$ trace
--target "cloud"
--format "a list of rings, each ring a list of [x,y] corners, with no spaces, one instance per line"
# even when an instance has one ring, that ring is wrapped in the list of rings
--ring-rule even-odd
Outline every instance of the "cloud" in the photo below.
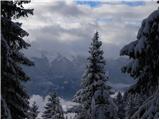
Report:
[[[87,53],[91,40],[95,31],[98,30],[100,35],[100,39],[103,43],[103,48],[106,56],[113,57],[118,57],[120,48],[126,44],[136,39],[136,35],[143,19],[147,17],[153,10],[157,9],[157,6],[155,2],[144,2],[144,1],[136,3],[122,1],[116,4],[102,4],[95,7],[91,7],[87,5],[81,4],[77,4],[76,1],[51,1],[45,2],[39,2],[33,1],[29,7],[34,8],[34,15],[26,19],[25,17],[19,21],[23,22],[23,27],[31,34],[27,39],[31,43],[32,47],[28,52],[31,54],[35,53],[36,54],[41,54],[38,52],[43,51],[47,51],[50,55],[57,51],[61,51],[65,54],[83,54]]]

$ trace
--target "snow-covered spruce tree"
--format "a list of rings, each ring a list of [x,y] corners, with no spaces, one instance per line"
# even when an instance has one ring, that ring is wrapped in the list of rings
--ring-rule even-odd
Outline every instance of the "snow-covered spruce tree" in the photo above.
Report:
[[[8,107],[4,99],[1,97],[1,118],[3,118],[10,119],[11,117],[10,109]]]
[[[128,64],[122,68],[122,71],[128,73],[136,80],[138,82],[134,85],[128,90],[129,96],[135,96],[136,94],[140,94],[146,96],[146,100],[142,102],[142,104],[138,109],[130,118],[158,118],[159,111],[158,110],[158,98],[159,89],[158,91],[159,81],[159,31],[159,10],[155,10],[154,12],[150,14],[147,18],[143,20],[142,24],[137,36],[137,40],[127,45],[121,50],[120,54],[122,55],[126,55],[130,57],[130,60]]]
[[[118,92],[116,100],[116,105],[117,103],[118,110],[117,114],[118,118],[122,119],[125,118],[125,108],[124,110],[125,106],[125,102],[123,101],[123,97],[121,93],[119,92]]]
[[[26,118],[27,116],[27,112],[29,108],[29,104],[28,100],[29,96],[26,93],[22,85],[21,84],[22,81],[27,81],[29,78],[23,71],[21,67],[22,64],[30,66],[34,64],[29,60],[29,59],[25,57],[21,50],[23,49],[27,49],[30,45],[22,38],[29,35],[28,34],[28,33],[21,28],[21,23],[17,22],[15,22],[18,18],[22,17],[26,17],[30,14],[34,14],[32,9],[25,9],[22,5],[28,3],[31,1],[27,1],[13,0],[15,1],[9,0],[11,1],[1,1],[1,60],[2,70],[1,75],[1,90],[2,88],[1,95],[1,99],[2,105],[1,107],[3,111],[2,111],[1,116],[3,118],[12,118],[16,119],[21,118]],[[3,113],[5,112],[4,111],[9,111],[7,112]]]
[[[106,83],[108,79],[108,75],[107,77],[104,70],[105,62],[105,61],[103,57],[103,50],[101,50],[102,42],[98,40],[99,36],[98,37],[98,32],[96,32],[92,41],[91,46],[89,49],[90,56],[89,56],[88,60],[88,64],[85,72],[82,79],[81,87],[82,87],[76,94],[73,99],[74,102],[80,103],[80,104],[82,108],[80,112],[77,116],[79,118],[85,118],[85,119],[89,118],[93,119],[100,118],[116,118],[117,108],[112,99],[110,96],[111,90],[110,92],[111,87],[107,85],[106,84]]]
[[[54,92],[52,92],[52,95],[51,93],[48,99],[48,102],[45,107],[45,110],[42,116],[44,119],[64,119],[63,110],[61,105],[60,104],[59,99],[56,93]]]
[[[36,118],[38,115],[39,114],[38,107],[36,104],[36,102],[34,101],[30,108],[28,114],[29,112],[29,114],[28,118],[31,119],[36,119]]]
[[[145,95],[137,94],[133,95],[129,93],[129,94],[126,92],[123,97],[124,104],[125,106],[124,105],[125,114],[125,118],[128,118],[129,119],[138,109],[143,103],[144,102],[146,98]]]
[[[137,107],[135,101],[134,96],[130,96],[127,100],[126,103],[125,116],[125,118],[129,119],[134,113],[137,109]]]

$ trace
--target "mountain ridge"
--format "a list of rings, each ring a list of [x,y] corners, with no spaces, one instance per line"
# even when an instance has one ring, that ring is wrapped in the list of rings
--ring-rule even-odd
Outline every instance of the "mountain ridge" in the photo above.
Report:
[[[76,90],[80,87],[81,79],[83,73],[85,69],[87,62],[87,61],[86,57],[82,56],[72,56],[72,59],[68,59],[68,58],[58,53],[57,57],[50,62],[49,61],[47,56],[43,55],[39,58],[35,57],[30,58],[34,61],[35,65],[34,67],[26,67],[24,66],[23,68],[27,74],[31,77],[30,81],[24,84],[30,95],[37,94],[44,96],[46,96],[49,92],[53,90],[53,89],[57,91],[60,96],[65,98],[66,99],[71,99],[71,97],[75,94]],[[128,59],[126,58],[120,58],[122,57],[115,59],[107,59],[106,61],[106,65],[105,69],[107,73],[108,70],[109,76],[109,81],[113,84],[119,84],[119,83],[123,84],[127,84],[129,85],[133,83],[133,82],[132,78],[127,75],[121,73],[121,72],[120,68],[125,64]]]

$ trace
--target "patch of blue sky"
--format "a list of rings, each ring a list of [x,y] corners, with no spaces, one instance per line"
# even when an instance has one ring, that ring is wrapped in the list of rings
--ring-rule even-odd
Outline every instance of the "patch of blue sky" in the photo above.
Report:
[[[145,2],[143,1],[123,1],[120,3],[125,4],[132,7],[139,6],[144,6],[145,4]]]
[[[100,0],[75,0],[76,2],[76,4],[85,5],[86,5],[92,8],[99,7],[102,3],[102,1]]]
[[[143,0],[139,1],[141,0],[134,0],[136,1],[130,0],[112,0],[114,1],[108,0],[75,0],[76,4],[85,5],[90,6],[88,7],[94,8],[99,7],[104,4],[110,4],[114,5],[119,4],[125,4],[132,7],[139,6],[144,6],[145,5],[145,1]]]

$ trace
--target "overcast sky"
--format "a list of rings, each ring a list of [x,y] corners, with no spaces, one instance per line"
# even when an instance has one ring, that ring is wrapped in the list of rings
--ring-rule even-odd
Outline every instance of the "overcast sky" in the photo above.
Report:
[[[132,41],[136,40],[136,35],[143,19],[147,17],[151,12],[158,8],[158,6],[154,0],[146,1],[140,1],[130,0],[126,1],[114,0],[99,0],[93,1],[79,0],[57,0],[59,1],[53,0],[43,0],[45,1],[32,0],[32,2],[25,7],[34,8],[34,15],[24,19],[19,20],[23,23],[23,28],[29,32],[30,36],[25,39],[30,43],[32,47],[28,50],[27,54],[31,56],[39,56],[41,52],[46,54],[51,57],[55,56],[57,52],[61,53],[65,55],[86,55],[92,38],[96,29],[99,33],[100,39],[103,43],[103,48],[105,53],[105,57],[118,57],[120,48],[121,48],[128,43]]]

